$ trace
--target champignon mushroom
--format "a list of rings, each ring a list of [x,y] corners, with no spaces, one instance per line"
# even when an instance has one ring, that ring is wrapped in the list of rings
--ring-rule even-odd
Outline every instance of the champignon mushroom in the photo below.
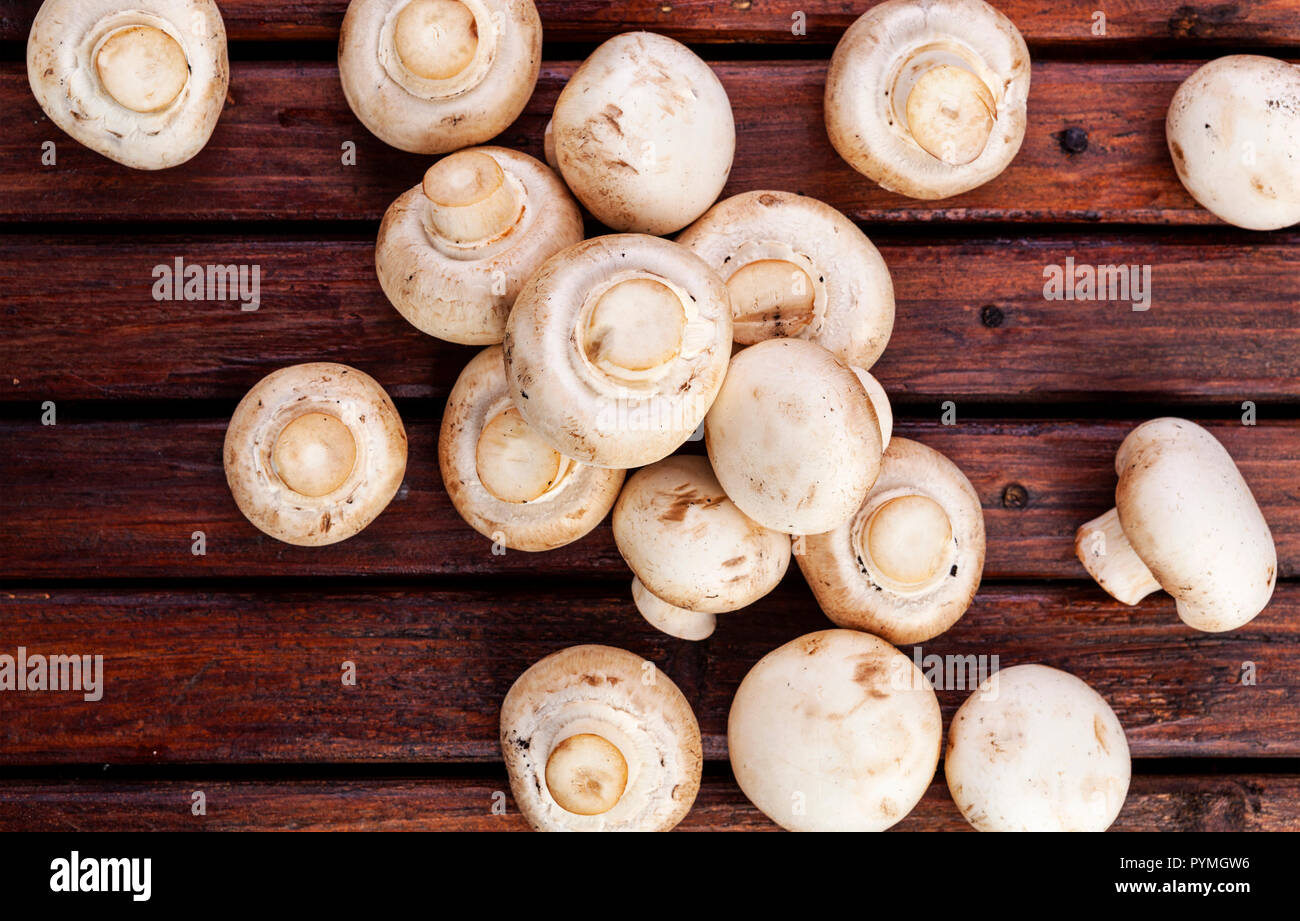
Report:
[[[353,112],[368,130],[388,144],[410,153],[439,154],[482,143],[500,133],[520,115],[532,93],[540,71],[542,26],[532,0],[351,0],[340,31],[338,65],[344,94]]]
[[[960,469],[941,453],[909,439],[895,438],[884,452],[880,475],[854,519],[832,531],[805,537],[797,562],[825,614],[839,626],[868,631],[899,645],[929,640],[951,627],[967,611],[979,586],[985,554],[985,535],[980,498]]]
[[[1103,831],[1113,823],[1124,803],[1132,770],[1124,729],[1106,701],[1083,681],[1063,671],[1036,663],[996,671],[958,709],[950,725],[944,770],[951,796],[967,820],[980,831]]]
[[[281,368],[259,381],[239,403],[228,426],[223,451],[227,481],[239,509],[252,524],[274,538],[294,545],[317,546],[338,542],[361,531],[388,505],[403,481],[408,445],[401,419],[384,389],[369,375],[340,363],[318,362]]]
[[[739,509],[759,524],[789,534],[817,534],[847,524],[861,505],[879,474],[882,451],[882,432],[876,411],[859,377],[822,347],[801,339],[769,339],[743,350],[733,358],[722,387],[704,422],[707,451],[720,484]]]
[[[213,0],[46,0],[35,17],[27,44],[27,71],[31,88],[42,109],[56,125],[80,143],[125,166],[151,171],[187,162],[205,146],[216,125],[227,95],[228,71],[226,35],[220,11]]]
[[[730,300],[724,283],[702,260],[677,243],[645,235],[622,234],[591,238],[551,257],[520,291],[507,322],[504,349],[511,395],[523,418],[561,454],[594,466],[628,468],[652,463],[670,454],[693,434],[715,397],[726,372],[732,337]]]
[[[734,122],[727,93],[711,68],[685,46],[662,35],[634,31],[609,38],[578,68],[559,96],[548,131],[560,173],[573,192],[598,220],[613,230],[661,235],[675,232],[701,215],[717,198],[728,178],[735,148]]]
[[[764,656],[743,679],[730,709],[727,731],[730,762],[738,784],[754,805],[779,825],[791,831],[881,831],[899,822],[920,800],[933,780],[940,753],[942,726],[938,700],[927,678],[906,656],[880,638],[857,631],[834,629],[807,634]]]
[[[612,518],[614,537],[620,553],[634,573],[641,590],[632,594],[644,617],[662,631],[684,638],[700,638],[712,632],[712,616],[702,621],[683,616],[690,613],[712,615],[739,610],[770,592],[785,574],[791,555],[790,537],[755,523],[728,499],[703,456],[672,456],[638,471],[628,481],[615,506]],[[671,609],[685,613],[671,618]]]
[[[442,159],[427,171],[422,183],[399,196],[388,209],[379,230],[375,262],[382,289],[399,312],[421,331],[448,341],[476,346],[501,343],[510,307],[524,282],[547,258],[583,239],[582,214],[561,181],[541,163],[527,155],[496,146],[459,151]]]
[[[1227,451],[1210,432],[1182,418],[1161,418],[1139,425],[1122,442],[1116,456],[1116,507],[1077,529],[1075,551],[1082,564],[1103,589],[1121,602],[1132,606],[1161,587],[1174,597],[1178,616],[1192,628],[1209,632],[1230,631],[1252,620],[1270,601],[1276,582],[1277,556],[1270,530],[1250,490]]]
[[[690,705],[675,684],[651,663],[623,649],[594,645],[566,648],[535,663],[515,682],[503,702],[500,725],[501,745],[515,803],[533,828],[540,831],[668,831],[686,816],[697,795],[702,773],[702,745],[698,724]]]
[[[588,467],[560,455],[525,422],[509,397],[501,348],[494,346],[481,351],[463,370],[451,392],[443,416],[438,445],[439,464],[447,493],[457,511],[477,532],[514,550],[541,551],[563,546],[587,534],[604,518],[617,499],[625,471]]]
[[[777,336],[805,338],[826,348],[847,365],[869,370],[884,350],[892,332],[895,309],[892,282],[886,264],[868,238],[846,216],[814,198],[784,192],[758,191],[739,194],[716,204],[678,237],[678,242],[695,252],[725,279],[732,298],[734,338],[745,346]]]
[[[831,143],[849,165],[888,190],[919,199],[944,199],[980,186],[999,175],[1014,159],[1024,137],[1031,64],[1024,40],[1010,19],[981,0],[888,0],[871,8],[849,27],[835,49],[828,72],[825,94],[825,120]]]
[[[1180,85],[1169,106],[1166,124],[1167,142],[1176,171],[1184,186],[1197,202],[1227,223],[1253,230],[1274,230],[1300,222],[1300,90],[1300,66],[1264,56],[1232,55],[1204,64]]]

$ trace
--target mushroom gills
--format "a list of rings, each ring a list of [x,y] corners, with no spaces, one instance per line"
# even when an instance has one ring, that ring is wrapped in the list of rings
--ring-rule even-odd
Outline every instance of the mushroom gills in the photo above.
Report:
[[[418,77],[433,80],[449,79],[463,72],[472,63],[478,48],[478,31],[473,12],[458,0],[412,0],[402,8],[396,19],[393,36],[397,54],[404,66]]]
[[[618,747],[603,737],[592,733],[579,733],[562,740],[549,754],[545,769],[545,781],[549,794],[561,808],[576,815],[588,816],[606,814],[619,802],[627,786],[628,776],[628,763]]]
[[[291,490],[305,496],[320,497],[335,491],[347,481],[354,469],[357,453],[356,441],[349,427],[336,416],[318,411],[301,414],[284,426],[276,437],[272,452],[272,467],[276,474]]]
[[[481,243],[500,238],[519,222],[524,209],[524,191],[518,180],[506,173],[495,158],[483,151],[461,151],[443,158],[426,172],[421,186],[428,203],[429,220],[436,234],[457,244]]]
[[[132,25],[111,32],[98,47],[94,56],[96,69],[100,82],[111,97],[125,108],[141,113],[155,112],[167,107],[180,95],[189,79],[189,65],[184,51],[176,40],[162,29],[147,25]]]
[[[574,463],[557,452],[526,422],[516,408],[510,407],[492,417],[482,429],[475,450],[476,471],[484,488],[498,500],[514,503],[524,503],[534,501],[553,491],[574,468]]]

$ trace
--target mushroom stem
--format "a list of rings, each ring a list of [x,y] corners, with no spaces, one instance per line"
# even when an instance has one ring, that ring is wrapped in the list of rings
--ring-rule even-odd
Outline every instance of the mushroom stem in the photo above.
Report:
[[[788,261],[779,259],[761,259],[742,266],[726,280],[732,298],[735,340],[745,344],[753,344],[775,336],[796,336],[813,321],[816,292],[810,278],[800,267]]]
[[[546,785],[552,797],[561,808],[573,814],[590,816],[606,813],[616,805],[623,794],[628,780],[628,766],[624,756],[617,746],[601,736],[590,733],[581,733],[565,739],[550,752],[545,769]]]
[[[1116,507],[1079,527],[1076,534],[1075,553],[1091,577],[1108,593],[1124,604],[1135,605],[1149,594],[1161,589],[1160,584],[1134,550],[1124,532]]]
[[[646,588],[639,578],[634,577],[632,583],[632,594],[635,605],[645,620],[661,632],[687,641],[701,641],[712,635],[716,627],[716,616],[711,613],[702,613],[675,606],[661,599]]]
[[[634,383],[673,361],[681,351],[686,330],[687,320],[681,299],[671,288],[654,278],[634,277],[617,282],[601,293],[589,313],[581,338],[583,351],[593,366],[621,383]]]
[[[189,77],[189,66],[184,51],[172,36],[153,26],[136,25],[114,31],[100,46],[95,56],[95,67],[101,83],[112,98],[125,108],[142,113],[158,111],[169,105],[183,90]]]
[[[876,414],[882,442],[882,451],[888,448],[892,435],[893,419],[892,408],[887,395],[883,387],[874,376],[859,367],[853,366],[852,369],[866,391]]]
[[[994,126],[996,103],[990,90],[980,78],[966,69],[949,64],[943,64],[924,71],[911,89],[906,98],[906,114],[909,129],[915,142],[933,156],[950,165],[963,165],[976,159],[985,148]]]
[[[470,150],[456,153],[442,159],[426,172],[422,187],[429,204],[429,218],[438,235],[457,243],[470,243],[498,238],[518,221],[524,206],[522,191],[515,182],[511,182],[495,158],[483,152]]]
[[[425,79],[440,80],[451,78],[465,70],[473,60],[478,47],[478,31],[473,12],[459,0],[412,0],[401,9],[394,25],[393,37],[397,53],[404,66],[414,74]]]
[[[475,453],[476,469],[480,482],[487,491],[501,501],[519,503],[533,501],[548,492],[572,468],[572,462],[552,449],[523,418],[515,407],[495,415],[483,428],[478,439]]]
[[[884,587],[899,593],[906,593],[924,588],[943,570],[949,557],[952,543],[951,523],[945,510],[940,504],[927,496],[913,493],[897,496],[881,504],[863,522],[859,543],[867,558],[873,577],[886,583]]]
[[[308,412],[292,420],[280,431],[273,446],[272,459],[275,472],[290,489],[304,496],[317,497],[329,494],[346,482],[354,467],[357,453],[355,439],[348,426],[335,416],[320,412]]]
[[[553,120],[548,120],[547,124],[544,130],[543,145],[544,160],[552,170],[559,171],[558,157],[557,155],[553,127]]]

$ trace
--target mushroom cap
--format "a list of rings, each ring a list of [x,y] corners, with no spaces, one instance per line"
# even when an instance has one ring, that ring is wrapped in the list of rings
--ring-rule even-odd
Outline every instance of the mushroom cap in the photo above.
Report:
[[[675,606],[654,595],[634,576],[632,582],[632,597],[637,610],[647,622],[665,634],[689,641],[701,641],[712,635],[716,628],[716,616],[711,613],[702,613]]]
[[[960,469],[941,453],[910,439],[894,438],[884,453],[880,474],[866,500],[852,520],[830,532],[808,536],[796,560],[823,611],[838,626],[868,631],[899,645],[926,641],[946,631],[967,611],[979,587],[985,555],[985,532],[980,498]],[[875,573],[866,535],[874,514],[893,499],[916,495],[927,497],[939,505],[946,514],[950,531],[935,577],[913,592],[899,591]]]
[[[1063,671],[1037,663],[1003,669],[990,676],[959,708],[950,725],[944,770],[951,796],[967,820],[980,831],[1103,831],[1113,823],[1124,803],[1132,770],[1124,729],[1106,701],[1082,680]]]
[[[825,120],[831,143],[848,164],[887,190],[920,199],[942,199],[976,188],[999,175],[1014,158],[1024,137],[1031,64],[1025,41],[1009,18],[982,0],[889,0],[872,7],[850,26],[836,47],[828,71],[825,94]],[[986,143],[972,161],[957,164],[946,162],[922,147],[909,129],[906,106],[917,78],[929,69],[946,65],[979,79],[992,102],[992,123]]]
[[[510,181],[518,181],[523,197],[523,209],[517,221],[502,235],[481,243],[463,244],[442,237],[429,223],[429,201],[420,184],[404,193],[390,205],[380,226],[376,247],[376,266],[380,284],[391,303],[406,319],[423,332],[451,342],[470,345],[490,345],[502,342],[509,310],[523,284],[549,257],[583,239],[582,217],[577,205],[557,176],[535,158],[500,147],[472,148],[495,159]]]
[[[617,35],[600,45],[572,76],[556,102],[551,125],[552,141],[560,172],[577,197],[599,221],[614,230],[661,235],[677,231],[698,217],[718,198],[728,178],[735,149],[735,126],[727,93],[710,67],[682,44],[664,36],[644,31]]]
[[[702,744],[698,724],[690,705],[677,686],[651,663],[630,652],[609,646],[585,645],[563,649],[536,662],[513,684],[502,705],[500,728],[501,745],[515,803],[534,829],[542,831],[666,831],[677,825],[688,812],[697,795],[702,772]],[[615,806],[601,815],[578,815],[560,807],[545,782],[547,761],[557,745],[578,734],[595,734],[617,747],[627,764],[626,787]]]
[[[459,514],[479,533],[510,548],[525,551],[541,551],[560,547],[584,536],[599,524],[614,504],[625,476],[624,471],[587,467],[565,459],[556,468],[556,477],[538,497],[524,501],[511,501],[492,494],[479,477],[478,450],[486,426],[498,416],[514,408],[507,387],[502,349],[495,345],[478,353],[460,374],[447,401],[439,436],[438,453],[442,478],[449,497]],[[519,461],[526,467],[534,466],[526,456]]]
[[[780,581],[788,568],[792,547],[788,535],[756,524],[728,499],[705,458],[697,456],[670,456],[631,475],[613,510],[613,532],[618,549],[644,587],[664,602],[690,611],[715,614],[735,611],[768,594]]]
[[[473,17],[473,53],[463,69],[449,75],[421,75],[410,69],[399,52],[396,37],[398,19],[414,0],[351,0],[342,24],[339,41],[338,65],[344,94],[353,112],[368,130],[389,145],[412,153],[439,154],[482,143],[502,132],[519,116],[532,94],[540,71],[542,24],[532,0],[457,0]]]
[[[738,784],[749,799],[772,820],[791,831],[881,831],[900,821],[920,800],[933,780],[940,753],[942,726],[939,702],[925,675],[902,653],[874,635],[834,628],[801,636],[766,655],[749,671],[737,691],[728,718],[728,754]]]
[[[732,287],[734,336],[739,343],[750,344],[775,336],[792,336],[810,340],[829,350],[845,364],[868,370],[884,351],[892,331],[896,309],[890,272],[878,251],[862,231],[839,211],[813,198],[779,191],[752,191],[733,196],[716,204],[678,237],[678,242],[692,250],[714,268]],[[774,262],[774,279],[787,280],[793,290],[759,291],[766,297],[738,299],[738,287],[747,276],[742,270],[758,268]],[[789,309],[791,294],[798,295],[801,309],[791,317]]]
[[[1127,435],[1116,455],[1116,506],[1125,537],[1163,589],[1175,598],[1179,617],[1190,626],[1203,631],[1217,632],[1238,628],[1255,617],[1270,601],[1276,582],[1277,556],[1270,530],[1246,482],[1225,448],[1205,429],[1187,420],[1167,417],[1145,422]]]
[[[1227,223],[1253,230],[1273,230],[1300,222],[1300,90],[1300,67],[1274,58],[1251,55],[1233,55],[1216,59],[1199,68],[1179,86],[1170,104],[1166,122],[1167,141],[1175,169],[1184,186],[1197,202]]]
[[[370,376],[346,365],[326,361],[284,367],[264,377],[240,401],[228,425],[223,452],[227,481],[239,509],[252,524],[273,538],[299,546],[321,546],[347,539],[367,526],[389,503],[402,483],[407,457],[406,433],[396,409],[384,389]],[[276,454],[282,434],[296,421],[315,413],[337,420],[351,436],[356,457],[337,486],[319,495],[306,495],[287,485]],[[308,443],[300,458],[305,468],[322,467],[323,444]]]
[[[790,534],[816,534],[835,529],[850,520],[864,501],[880,470],[882,433],[873,404],[857,375],[819,345],[799,339],[770,339],[745,349],[733,358],[724,383],[705,420],[706,447],[717,478],[728,496],[746,515],[764,526]]]
[[[210,0],[45,0],[34,20],[27,44],[27,70],[31,89],[42,109],[57,126],[83,145],[123,165],[136,169],[157,170],[183,164],[202,150],[214,130],[227,96],[229,71],[225,30],[219,8]],[[107,87],[99,69],[111,59],[100,55],[116,39],[139,26],[142,40],[120,49],[111,69],[116,76]],[[144,112],[118,101],[109,86],[129,101],[152,99],[161,105]],[[163,91],[162,99],[153,96],[154,91]],[[186,70],[181,70],[180,50]]]
[[[730,353],[732,330],[730,302],[725,284],[702,260],[677,243],[645,235],[623,234],[591,238],[553,255],[524,285],[509,316],[504,343],[510,393],[523,417],[562,454],[593,466],[628,468],[652,463],[672,453],[694,433],[721,386]],[[663,347],[674,349],[651,365],[619,378],[601,364],[609,354],[620,360],[649,341],[658,348],[680,320],[679,335]],[[608,306],[609,297],[615,290],[635,293]],[[653,289],[652,296],[641,297],[641,285]]]

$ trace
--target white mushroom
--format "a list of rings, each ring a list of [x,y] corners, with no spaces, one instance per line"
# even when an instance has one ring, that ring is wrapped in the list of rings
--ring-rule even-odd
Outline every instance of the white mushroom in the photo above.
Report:
[[[869,9],[846,32],[835,49],[828,72],[825,93],[825,122],[832,145],[848,164],[888,190],[920,199],[944,199],[980,186],[999,175],[1014,159],[1024,137],[1031,64],[1024,40],[1010,19],[981,0],[888,0]]]
[[[1039,664],[1014,666],[994,673],[960,706],[950,726],[944,771],[952,798],[968,821],[980,831],[1103,831],[1114,822],[1124,803],[1131,775],[1129,749],[1122,726],[1106,701],[1083,681],[1065,672]]]
[[[697,795],[702,773],[702,745],[698,724],[690,705],[675,684],[651,663],[629,652],[608,646],[588,645],[568,648],[536,662],[513,684],[502,705],[500,725],[501,745],[515,803],[533,828],[540,831],[667,831],[686,816]]]
[[[881,831],[897,823],[919,802],[933,780],[940,753],[942,722],[937,696],[923,673],[902,653],[878,637],[850,630],[828,630],[805,635],[764,656],[747,674],[736,693],[728,719],[728,749],[732,768],[742,792],[769,818],[791,831]]]
[[[888,268],[870,240],[844,215],[816,199],[785,192],[756,191],[739,194],[716,204],[678,237],[678,242],[695,252],[725,279],[732,298],[734,341],[747,345],[778,336],[804,338],[825,347],[847,365],[869,370],[884,350],[891,336],[895,310],[893,288]]]
[[[979,586],[985,554],[985,535],[980,498],[960,469],[941,453],[909,439],[895,438],[884,453],[880,476],[854,519],[830,532],[807,536],[796,560],[825,614],[839,626],[865,630],[900,645],[925,641],[949,629],[968,609]]]
[[[441,425],[438,450],[440,468],[447,493],[458,512],[476,531],[515,550],[536,551],[553,549],[578,539],[595,528],[615,504],[625,472],[585,466],[560,455],[525,422],[509,397],[501,347],[490,347],[477,354],[461,373],[449,397]]]
[[[729,175],[735,146],[734,122],[727,94],[712,69],[682,44],[654,33],[636,32],[617,35],[599,46],[574,74],[558,98],[548,133],[558,168],[571,190],[596,218],[611,229],[660,235],[677,231],[698,217],[717,199]]]
[[[80,143],[127,167],[150,170],[172,167],[188,161],[205,146],[216,125],[226,99],[229,73],[224,25],[217,4],[207,0],[46,0],[36,15],[27,44],[27,72],[32,91],[44,111],[56,125]]]
[[[1300,67],[1274,58],[1250,55],[1232,55],[1206,63],[1182,83],[1170,103],[1166,124],[1167,143],[1180,180],[1197,202],[1226,222],[1248,229],[1273,230],[1300,222]]]
[[[1090,575],[1114,598],[1131,606],[1161,587],[1174,597],[1178,616],[1191,627],[1212,633],[1238,628],[1253,619],[1270,601],[1276,582],[1277,556],[1270,530],[1250,490],[1227,451],[1208,431],[1184,419],[1161,418],[1139,425],[1122,442],[1116,456],[1116,507],[1077,529],[1075,552]]]
[[[649,592],[637,577],[632,579],[632,597],[638,611],[648,623],[665,634],[689,641],[701,641],[712,635],[716,628],[716,618],[714,614],[694,611],[672,605]]]
[[[408,446],[403,425],[388,395],[374,379],[359,370],[337,363],[320,362],[285,367],[266,376],[248,392],[236,408],[228,427],[223,452],[227,481],[239,509],[251,523],[272,537],[295,545],[318,546],[338,542],[361,531],[388,505],[402,483]]]
[[[499,134],[519,116],[532,94],[540,71],[542,26],[532,0],[351,0],[340,31],[338,63],[344,94],[354,114],[372,133],[391,146],[414,153],[439,154],[482,143]]]
[[[646,465],[669,455],[693,434],[715,397],[725,374],[731,346],[732,326],[729,296],[722,280],[700,259],[678,244],[650,236],[626,234],[592,238],[567,249],[548,260],[521,290],[508,320],[504,345],[510,392],[523,418],[561,454],[595,466],[625,468]]]
[[[800,339],[770,339],[743,350],[733,358],[723,385],[704,423],[707,451],[720,484],[739,509],[761,525],[790,534],[814,534],[832,530],[848,522],[860,507],[880,471],[883,433],[875,409],[859,377],[822,347]]]
[[[445,340],[470,345],[497,344],[503,339],[508,313],[524,281],[552,255],[584,238],[581,213],[561,181],[541,163],[527,155],[497,147],[462,150],[443,158],[426,172],[423,182],[399,196],[387,210],[379,231],[376,249],[376,271],[385,294],[403,316],[422,331]]]

